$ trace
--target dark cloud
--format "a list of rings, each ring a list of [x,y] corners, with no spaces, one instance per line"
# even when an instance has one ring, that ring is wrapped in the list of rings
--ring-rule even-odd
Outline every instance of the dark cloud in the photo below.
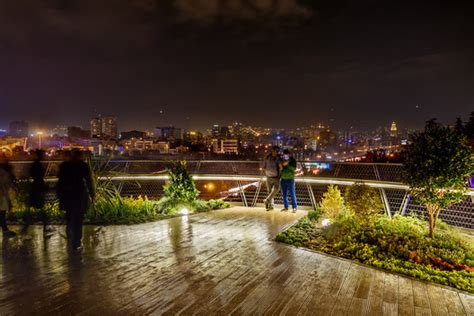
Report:
[[[123,48],[126,44],[133,49],[143,49],[151,43],[151,39],[156,35],[155,23],[143,17],[143,13],[150,9],[141,2],[133,2],[125,0],[116,0],[112,1],[102,0],[56,1],[22,0],[14,1],[0,0],[0,43],[7,47],[15,47],[33,49],[46,47],[59,48],[63,46],[72,45],[74,49],[79,45],[86,45],[107,47],[108,44],[111,49]]]
[[[472,107],[474,96],[471,88],[474,83],[474,5],[465,1],[454,4],[419,1],[274,0],[0,0],[0,119],[2,124],[11,119],[41,120],[48,123],[76,121],[86,122],[96,109],[100,112],[119,115],[123,128],[131,128],[159,124],[159,108],[166,108],[166,123],[204,127],[214,121],[240,120],[261,125],[293,126],[328,119],[337,114],[336,124],[343,125],[355,121],[364,127],[400,118],[408,125],[418,125],[431,116],[452,118],[467,113]],[[423,113],[409,112],[417,104],[422,105]],[[193,119],[183,120],[184,113]],[[51,116],[45,107],[57,114]]]
[[[224,20],[228,22],[235,21],[250,21],[263,18],[269,20],[273,20],[285,18],[305,19],[312,16],[312,11],[308,8],[299,4],[297,0],[175,0],[175,7],[178,12],[178,17],[180,21],[190,21],[205,24],[211,24],[216,21],[220,20]]]
[[[28,46],[41,40],[51,41],[69,39],[69,40],[102,41],[112,44],[116,42],[126,42],[134,48],[143,48],[148,44],[159,39],[159,33],[178,24],[194,23],[204,26],[212,26],[216,23],[240,23],[252,21],[258,21],[261,26],[275,27],[281,23],[310,18],[313,13],[310,9],[300,4],[295,0],[177,0],[173,1],[163,0],[55,0],[44,1],[38,0],[0,0],[0,40],[5,45]]]

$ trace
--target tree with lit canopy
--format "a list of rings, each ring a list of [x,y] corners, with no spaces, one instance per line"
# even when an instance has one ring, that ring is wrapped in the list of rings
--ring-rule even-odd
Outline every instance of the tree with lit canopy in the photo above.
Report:
[[[410,186],[410,191],[413,197],[422,204],[426,206],[429,223],[429,234],[433,239],[437,220],[441,211],[450,205],[461,201],[467,189],[467,177],[474,172],[474,162],[472,149],[469,145],[466,136],[447,126],[443,126],[434,119],[427,122],[424,131],[414,134],[410,143],[403,152],[404,161],[403,170],[403,181]]]

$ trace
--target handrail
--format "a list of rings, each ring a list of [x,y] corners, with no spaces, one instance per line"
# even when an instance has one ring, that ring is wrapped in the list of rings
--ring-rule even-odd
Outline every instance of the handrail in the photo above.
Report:
[[[349,186],[358,183],[367,185],[374,188],[395,189],[409,191],[409,186],[400,183],[394,182],[370,180],[363,180],[338,178],[318,177],[319,178],[311,177],[296,177],[294,182],[301,183],[329,184]],[[233,175],[211,174],[191,174],[194,180],[212,180],[235,181],[262,181],[266,180],[266,176],[244,175]],[[168,175],[122,175],[118,176],[105,176],[99,177],[99,180],[124,181],[142,180],[142,181],[165,180],[169,179]],[[470,196],[474,196],[474,189],[470,189],[463,195]],[[57,182],[57,177],[50,177],[45,180],[48,182]]]

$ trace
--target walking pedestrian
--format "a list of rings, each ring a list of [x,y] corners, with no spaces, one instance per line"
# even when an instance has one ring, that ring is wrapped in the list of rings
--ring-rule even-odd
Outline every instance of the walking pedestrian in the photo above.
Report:
[[[42,162],[44,158],[44,151],[39,149],[35,151],[35,159],[30,168],[30,177],[32,180],[30,191],[29,201],[30,207],[34,208],[39,213],[39,217],[43,224],[44,232],[50,232],[51,230],[48,226],[49,223],[47,215],[44,210],[45,202],[45,196],[47,189],[44,177],[46,172]]]
[[[0,153],[0,223],[2,231],[4,237],[13,237],[17,234],[8,228],[6,219],[7,213],[11,210],[12,206],[12,202],[10,196],[12,192],[14,185],[15,178],[13,174],[12,168],[7,159],[5,155]]]
[[[82,152],[78,150],[73,150],[70,154],[69,160],[61,163],[58,178],[57,191],[60,207],[66,214],[66,230],[67,236],[70,246],[74,249],[80,249],[82,246],[82,232],[84,216],[90,205],[90,201],[94,199],[95,193],[90,168],[83,160]]]

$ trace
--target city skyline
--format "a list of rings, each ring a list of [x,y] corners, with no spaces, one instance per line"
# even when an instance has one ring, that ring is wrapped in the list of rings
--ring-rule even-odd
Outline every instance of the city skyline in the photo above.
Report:
[[[426,1],[399,2],[390,0],[381,4],[371,1],[339,1],[328,4],[319,1],[291,0],[212,1],[196,0],[165,1],[117,0],[112,3],[104,0],[33,2],[0,0],[0,127],[14,120],[25,120],[39,126],[61,124],[84,125],[97,113],[118,116],[122,130],[151,128],[171,122],[176,126],[203,130],[210,124],[239,120],[251,125],[288,128],[308,125],[316,121],[325,121],[340,129],[353,125],[360,129],[371,129],[395,119],[408,127],[422,127],[426,120],[434,118],[449,124],[458,116],[466,117],[474,107],[474,36],[474,4],[466,2],[435,3]]]
[[[97,123],[97,120],[104,119],[113,119],[114,121],[116,132],[109,135],[119,135],[124,132],[137,131],[154,133],[152,132],[159,128],[177,128],[183,131],[194,131],[206,134],[212,134],[215,127],[226,128],[234,124],[238,124],[247,127],[277,131],[296,131],[302,129],[321,127],[330,129],[336,131],[346,131],[373,132],[381,128],[389,131],[395,123],[399,130],[418,130],[423,127],[416,128],[405,126],[403,122],[387,119],[386,122],[381,123],[373,128],[361,129],[348,124],[346,128],[337,128],[327,122],[313,122],[307,125],[293,126],[294,127],[263,126],[251,125],[246,122],[240,122],[235,120],[218,124],[215,122],[209,122],[203,129],[188,127],[188,128],[174,124],[170,122],[163,124],[156,124],[148,128],[141,129],[132,123],[130,128],[122,128],[120,118],[110,115],[99,115],[91,118],[84,124],[53,123],[49,125],[39,125],[26,120],[16,120],[8,122],[4,127],[0,125],[0,130],[7,134],[11,132],[12,124],[26,124],[29,137],[39,132],[44,133],[49,132],[51,136],[56,132],[59,136],[69,128],[79,128],[90,133],[92,135],[101,136],[94,131],[97,124],[102,128],[102,123]],[[447,122],[447,125],[454,126],[455,121]],[[467,117],[456,117],[462,119],[467,119]]]

